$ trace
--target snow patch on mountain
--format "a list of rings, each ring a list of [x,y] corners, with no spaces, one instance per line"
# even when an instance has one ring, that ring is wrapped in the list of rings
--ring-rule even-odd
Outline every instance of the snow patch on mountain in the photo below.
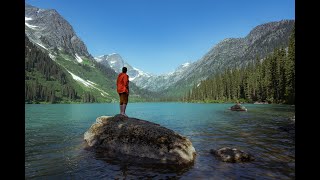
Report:
[[[104,56],[97,56],[99,57],[94,57],[94,59],[98,62],[102,61],[102,57]]]
[[[40,27],[38,26],[31,25],[26,22],[25,21],[25,25],[26,25],[30,28],[36,30],[36,28]]]
[[[78,62],[81,63],[83,61],[81,57],[77,55],[79,54],[75,53],[75,57]]]
[[[135,81],[133,80],[137,78],[135,77],[133,77],[133,78],[129,76],[129,81]]]
[[[101,94],[105,95],[109,95],[109,94],[101,89],[96,87],[95,85],[97,85],[97,84],[91,81],[87,80],[87,81],[72,73],[68,70],[67,70],[72,76],[73,79],[83,84],[87,87],[93,88],[99,91],[100,91]]]
[[[93,86],[92,84],[84,80],[78,76],[77,76],[69,71],[67,70],[72,76],[73,79],[83,84],[88,87]]]
[[[97,85],[97,84],[89,80],[87,80],[88,82],[92,84]]]
[[[143,70],[138,69],[134,67],[132,68],[137,71],[138,71],[139,75],[149,77],[151,77],[151,75],[142,71]]]
[[[56,57],[50,53],[49,52],[49,57],[53,60],[55,60]]]
[[[32,25],[26,22],[31,20],[33,19],[29,17],[25,17],[25,25],[32,29],[36,30],[36,28],[40,27],[38,26]]]
[[[182,64],[183,69],[184,68],[187,67],[192,63],[187,62],[187,63]]]
[[[47,50],[48,50],[45,46],[39,43],[35,42],[37,44],[43,48]]]

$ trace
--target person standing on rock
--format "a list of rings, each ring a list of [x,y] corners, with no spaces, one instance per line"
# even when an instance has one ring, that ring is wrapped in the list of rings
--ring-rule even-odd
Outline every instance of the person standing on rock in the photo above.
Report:
[[[128,105],[129,88],[129,76],[125,73],[127,72],[127,68],[125,67],[122,68],[122,73],[119,74],[117,80],[117,91],[119,95],[120,99],[120,114],[126,117],[129,117],[125,114],[127,103]]]

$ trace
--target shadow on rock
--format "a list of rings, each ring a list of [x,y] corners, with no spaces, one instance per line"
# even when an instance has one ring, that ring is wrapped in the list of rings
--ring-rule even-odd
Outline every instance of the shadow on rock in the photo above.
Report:
[[[95,148],[87,146],[86,146],[85,150],[86,150],[90,151],[94,153],[95,159],[104,161],[105,162],[109,164],[114,165],[121,167],[121,169],[129,169],[132,167],[139,167],[139,169],[144,169],[145,171],[149,171],[161,173],[174,173],[178,175],[182,175],[184,173],[188,171],[194,166],[194,162],[188,164],[178,165],[177,167],[177,164],[168,162],[164,163],[159,162],[157,159],[153,159],[142,157],[132,156],[115,152],[116,151],[107,151],[106,149],[102,148]]]

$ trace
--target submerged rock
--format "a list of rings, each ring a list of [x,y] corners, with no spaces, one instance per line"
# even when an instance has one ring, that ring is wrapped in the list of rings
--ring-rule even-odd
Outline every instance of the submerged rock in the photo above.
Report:
[[[291,134],[295,134],[295,123],[291,123],[289,124],[288,124],[284,126],[279,127],[280,130],[285,131]]]
[[[223,148],[219,148],[221,149],[215,150],[211,149],[210,152],[216,156],[221,160],[225,162],[233,162],[231,163],[240,162],[246,162],[254,160],[254,157],[251,155],[235,148],[225,147]]]
[[[247,109],[243,106],[239,104],[237,104],[235,105],[231,107],[230,106],[230,110],[235,111],[247,111]]]
[[[158,163],[187,165],[194,162],[196,151],[189,139],[180,135],[172,130],[166,128],[154,123],[147,121],[134,118],[127,118],[121,115],[117,115],[113,117],[109,116],[102,116],[97,118],[95,122],[84,135],[84,139],[87,143],[87,145],[93,148],[120,155],[128,155],[141,158],[149,158],[154,160]]]
[[[288,119],[292,121],[295,122],[295,115],[292,117]]]
[[[277,128],[279,129],[279,130],[287,132],[292,135],[295,135],[295,115],[292,117],[288,118],[288,122],[285,124]]]

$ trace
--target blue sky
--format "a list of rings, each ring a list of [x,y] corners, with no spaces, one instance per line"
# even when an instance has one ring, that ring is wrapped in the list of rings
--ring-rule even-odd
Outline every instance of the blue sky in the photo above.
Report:
[[[193,62],[198,60],[208,52],[213,47],[225,38],[234,38],[245,37],[255,26],[272,21],[279,21],[285,19],[295,19],[295,0],[289,0],[181,0],[26,0],[26,3],[40,8],[49,9],[56,9],[73,27],[77,35],[83,40],[87,47],[90,54],[95,57],[101,55],[115,53],[120,54],[124,60],[133,66],[147,72],[155,74],[162,74],[172,71],[180,65],[186,62]]]

